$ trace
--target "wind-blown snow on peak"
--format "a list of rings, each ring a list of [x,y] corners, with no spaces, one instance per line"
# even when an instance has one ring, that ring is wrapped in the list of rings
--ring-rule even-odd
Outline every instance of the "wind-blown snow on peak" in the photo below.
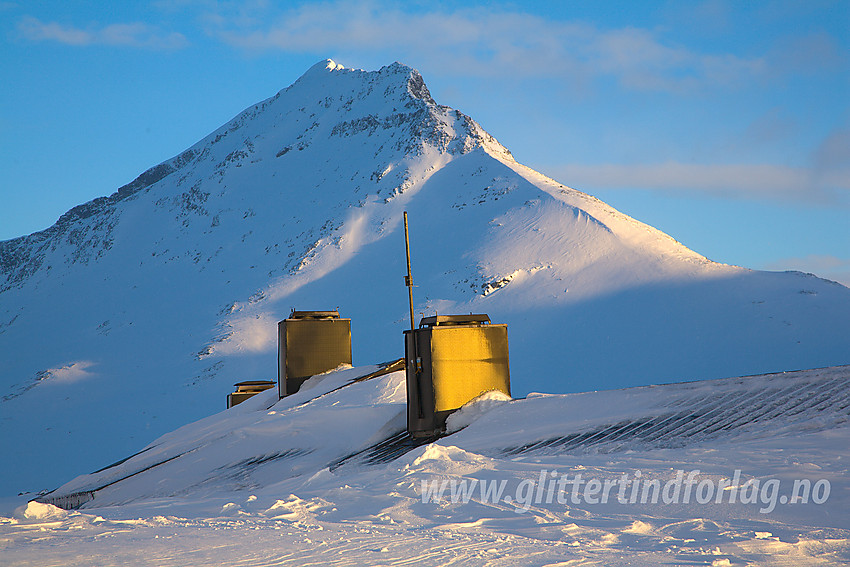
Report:
[[[29,436],[3,436],[0,451],[17,457],[3,462],[0,473],[14,489],[40,489],[133,451],[157,435],[217,410],[236,381],[276,378],[276,323],[294,309],[336,308],[352,320],[354,360],[359,366],[400,357],[407,314],[403,236],[400,231],[402,213],[409,210],[417,313],[482,312],[509,325],[512,386],[519,395],[531,390],[564,392],[844,364],[850,351],[850,289],[811,276],[755,272],[711,262],[666,235],[514,161],[509,152],[466,114],[435,103],[418,71],[396,62],[373,72],[347,68],[328,60],[320,62],[287,88],[244,111],[176,157],[154,167],[114,193],[72,209],[46,231],[0,243],[0,345],[5,356],[0,396],[4,426],[26,428]],[[68,463],[69,471],[54,471],[55,461]]]
[[[331,59],[326,59],[324,62],[320,62],[313,66],[308,72],[309,73],[315,69],[322,69],[330,71],[342,70],[346,68],[341,64],[337,63]]]

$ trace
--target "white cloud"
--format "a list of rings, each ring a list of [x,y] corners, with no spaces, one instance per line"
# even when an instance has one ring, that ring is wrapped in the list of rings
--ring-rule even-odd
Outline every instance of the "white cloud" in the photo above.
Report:
[[[819,204],[850,204],[850,176],[841,175],[828,168],[822,169],[765,164],[698,164],[674,162],[656,164],[636,164],[632,165],[616,164],[573,164],[549,167],[537,165],[538,169],[561,182],[579,189],[639,189],[673,191],[694,191],[732,198],[740,198],[793,200]]]
[[[830,133],[820,144],[813,157],[813,162],[816,175],[836,183],[842,180],[847,183],[850,178],[850,128],[839,128]]]
[[[766,64],[759,58],[745,59],[726,53],[708,54],[696,53],[684,47],[667,45],[653,31],[635,28],[602,30],[590,24],[549,20],[536,15],[490,7],[454,10],[406,11],[389,4],[337,2],[305,5],[273,15],[265,5],[262,9],[264,18],[250,17],[227,6],[204,14],[210,33],[229,44],[248,50],[278,50],[290,52],[305,52],[362,54],[389,51],[406,60],[439,64],[441,72],[469,76],[559,77],[582,82],[589,76],[612,76],[628,88],[640,90],[680,90],[697,88],[708,84],[729,86],[761,72]]]
[[[806,75],[824,71],[831,72],[846,72],[848,62],[847,53],[836,39],[824,32],[820,32],[802,36],[786,36],[770,53],[771,60],[775,61],[775,72],[779,74],[789,72]]]
[[[155,27],[142,23],[118,23],[100,27],[90,26],[85,29],[55,22],[43,22],[36,18],[28,16],[19,21],[17,29],[21,37],[31,41],[50,41],[75,46],[100,45],[121,46],[154,49],[178,49],[187,45],[188,41],[182,34],[174,32],[164,32]]]

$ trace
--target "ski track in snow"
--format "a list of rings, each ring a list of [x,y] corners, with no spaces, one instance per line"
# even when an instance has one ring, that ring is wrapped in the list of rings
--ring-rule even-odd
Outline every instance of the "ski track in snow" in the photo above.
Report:
[[[168,517],[133,520],[111,520],[85,514],[72,514],[60,520],[0,525],[5,565],[47,567],[53,565],[180,565],[186,567],[214,565],[253,566],[293,566],[316,565],[351,566],[374,565],[494,566],[619,565],[752,565],[779,566],[836,565],[846,563],[850,549],[847,530],[817,531],[794,530],[770,525],[719,523],[698,519],[683,521],[594,517],[592,521],[547,518],[542,524],[550,533],[561,531],[561,540],[545,539],[475,526],[399,527],[366,520],[346,523],[296,519],[269,519],[253,516],[196,520]]]

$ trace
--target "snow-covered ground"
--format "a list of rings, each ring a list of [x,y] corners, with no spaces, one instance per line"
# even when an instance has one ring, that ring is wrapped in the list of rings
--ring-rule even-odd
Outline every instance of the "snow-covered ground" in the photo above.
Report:
[[[274,390],[161,437],[133,458],[71,481],[41,499],[68,504],[68,496],[87,495],[76,512],[20,498],[0,501],[0,549],[4,565],[584,565],[837,565],[850,563],[850,367],[564,395],[536,394],[515,401],[492,395],[467,405],[451,418],[457,433],[407,451],[381,452],[379,443],[403,429],[405,397],[402,372],[340,387],[376,367],[341,369],[311,379],[299,393],[278,401]]]

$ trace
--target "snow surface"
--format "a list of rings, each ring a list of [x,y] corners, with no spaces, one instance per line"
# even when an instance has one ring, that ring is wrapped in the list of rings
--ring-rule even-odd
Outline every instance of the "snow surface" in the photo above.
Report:
[[[466,404],[457,411],[448,416],[446,423],[446,433],[454,433],[466,427],[483,415],[492,409],[511,400],[510,396],[498,390],[491,390],[478,396]]]
[[[181,154],[149,170],[112,195],[75,207],[45,231],[0,244],[0,453],[13,456],[0,462],[3,493],[38,492],[139,450],[153,438],[218,410],[236,381],[276,379],[276,322],[297,309],[334,309],[352,320],[354,364],[362,365],[401,357],[407,318],[401,211],[409,210],[417,314],[487,312],[495,322],[508,324],[513,392],[573,392],[845,364],[850,363],[850,289],[807,274],[756,272],[709,261],[661,232],[620,213],[600,201],[522,166],[469,116],[434,102],[418,72],[398,62],[370,73],[323,60],[277,95],[249,108]]]
[[[850,497],[847,463],[850,453],[850,366],[800,372],[569,395],[535,394],[516,400],[478,400],[464,408],[466,426],[459,432],[385,462],[350,461],[336,467],[340,457],[366,447],[404,427],[405,397],[401,372],[339,387],[376,367],[345,369],[324,375],[311,389],[277,401],[273,391],[261,393],[240,405],[181,428],[154,441],[145,451],[115,466],[72,480],[46,498],[104,486],[80,511],[65,511],[49,504],[11,499],[0,501],[0,547],[5,565],[406,565],[837,565],[850,563]],[[765,501],[642,503],[536,500],[485,500],[478,491],[467,501],[423,501],[422,481],[506,481],[505,496],[533,493],[519,489],[559,474],[606,481],[626,475],[667,483],[679,472],[700,471],[700,480],[737,479],[736,490],[755,481],[780,483],[774,508],[764,513]],[[571,447],[538,444],[552,436],[597,430],[599,426],[710,406],[710,400],[730,399],[736,395],[754,400],[752,405],[723,404],[716,435],[697,436],[685,426],[672,435],[620,446],[589,442]],[[825,502],[778,504],[796,479],[830,483],[831,489]]]

